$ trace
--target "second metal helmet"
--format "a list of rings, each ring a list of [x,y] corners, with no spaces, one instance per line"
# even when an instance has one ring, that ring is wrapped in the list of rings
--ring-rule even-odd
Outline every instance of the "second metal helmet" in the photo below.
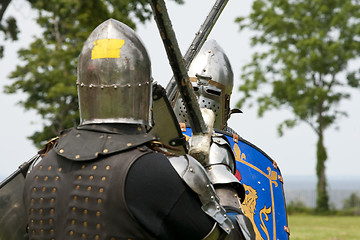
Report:
[[[227,121],[230,116],[230,98],[233,86],[233,72],[229,61],[223,50],[214,39],[205,42],[202,48],[194,59],[189,68],[188,74],[191,81],[200,106],[200,108],[207,108],[213,110],[215,114],[215,119],[214,128],[222,130],[227,126]],[[174,109],[179,122],[183,122],[188,123],[187,113],[181,97],[179,95],[175,102]]]
[[[97,123],[121,123],[140,124],[149,126],[151,123],[151,116],[150,112],[151,104],[151,64],[146,50],[143,44],[135,32],[125,24],[113,19],[109,19],[98,26],[90,35],[84,45],[81,53],[79,57],[78,70],[78,77],[77,81],[80,111],[81,125]]]

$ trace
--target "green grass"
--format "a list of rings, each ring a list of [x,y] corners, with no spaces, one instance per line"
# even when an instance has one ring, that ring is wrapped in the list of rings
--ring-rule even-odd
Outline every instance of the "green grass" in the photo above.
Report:
[[[303,215],[289,215],[288,218],[290,230],[290,240],[360,240],[360,216],[325,216]]]

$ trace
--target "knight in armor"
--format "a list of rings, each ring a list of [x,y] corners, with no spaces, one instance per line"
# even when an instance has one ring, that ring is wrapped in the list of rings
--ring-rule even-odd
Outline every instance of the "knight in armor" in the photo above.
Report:
[[[231,134],[236,133],[227,125],[227,121],[230,117],[232,113],[240,113],[242,110],[234,109],[230,109],[230,101],[233,85],[233,72],[228,58],[223,50],[215,40],[208,40],[203,46],[192,62],[188,70],[188,74],[201,109],[209,109],[214,112],[215,118],[213,125],[214,131],[211,137],[211,141],[209,157],[202,163],[206,169],[211,181],[215,188],[217,195],[219,196],[221,205],[225,207],[230,214],[237,217],[238,221],[241,221],[242,228],[246,233],[247,239],[254,239],[254,234],[251,223],[244,215],[241,209],[241,203],[244,201],[245,195],[244,187],[235,176],[236,167],[234,153],[232,152],[230,144],[223,133]],[[180,123],[188,124],[189,122],[185,106],[179,94],[173,102],[175,115]]]
[[[195,159],[187,155],[170,158],[160,152],[154,151],[152,146],[156,145],[158,140],[149,130],[152,126],[151,105],[151,94],[152,84],[150,60],[143,44],[133,30],[119,21],[109,19],[96,28],[85,43],[79,57],[77,82],[81,122],[79,126],[63,131],[53,149],[48,152],[45,157],[32,165],[27,173],[24,194],[24,200],[28,223],[27,228],[29,239],[217,239],[244,239],[240,230],[235,228],[225,211],[219,203],[218,198],[205,170]]]

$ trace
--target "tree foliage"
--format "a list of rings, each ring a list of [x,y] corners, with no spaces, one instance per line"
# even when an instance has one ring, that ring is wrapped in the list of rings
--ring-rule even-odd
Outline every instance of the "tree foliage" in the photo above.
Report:
[[[5,87],[5,92],[11,94],[19,92],[27,93],[27,98],[20,103],[26,110],[33,109],[44,119],[44,126],[42,130],[34,133],[30,138],[38,147],[45,141],[57,135],[64,129],[76,125],[79,121],[76,81],[77,58],[86,39],[95,27],[109,18],[113,18],[122,22],[133,28],[137,27],[136,22],[143,23],[151,18],[151,9],[146,0],[107,0],[91,1],[69,0],[28,0],[33,8],[38,12],[37,22],[43,30],[43,34],[36,37],[28,49],[21,49],[18,53],[19,58],[26,64],[17,66],[9,77],[15,81],[10,85]],[[183,0],[174,0],[181,4]]]
[[[242,77],[243,83],[239,89],[243,96],[237,105],[241,106],[246,103],[257,103],[259,107],[258,112],[261,117],[265,111],[284,107],[292,111],[294,117],[283,121],[277,129],[282,136],[284,127],[291,128],[302,122],[307,123],[315,132],[318,138],[317,149],[318,201],[317,208],[322,211],[329,209],[326,189],[325,164],[327,157],[324,142],[324,131],[335,124],[339,117],[346,116],[346,112],[341,111],[338,107],[341,100],[348,99],[351,95],[346,91],[351,87],[359,87],[359,63],[358,59],[360,51],[360,0],[255,0],[252,7],[252,11],[248,17],[239,17],[237,21],[242,29],[247,28],[255,31],[255,35],[251,40],[252,46],[257,46],[258,51],[253,54],[251,62],[244,66]],[[354,62],[357,66],[355,71],[349,67],[349,62]]]
[[[9,39],[13,41],[18,40],[18,35],[19,31],[16,22],[15,18],[11,16],[7,17],[3,22],[3,17],[5,12],[11,1],[12,0],[4,0],[0,2],[0,33],[2,32],[3,39],[5,40],[9,40]],[[0,58],[3,58],[4,49],[4,45],[0,45]]]

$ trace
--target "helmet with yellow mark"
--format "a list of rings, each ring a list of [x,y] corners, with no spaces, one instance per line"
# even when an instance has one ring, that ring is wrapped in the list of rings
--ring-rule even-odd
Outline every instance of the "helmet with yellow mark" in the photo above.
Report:
[[[150,111],[152,98],[151,97],[151,64],[146,50],[140,39],[134,31],[126,25],[114,19],[109,19],[98,26],[90,35],[84,45],[79,57],[78,70],[78,80],[77,78],[81,125],[99,123],[122,123],[139,124],[149,126],[151,125],[151,116]]]

